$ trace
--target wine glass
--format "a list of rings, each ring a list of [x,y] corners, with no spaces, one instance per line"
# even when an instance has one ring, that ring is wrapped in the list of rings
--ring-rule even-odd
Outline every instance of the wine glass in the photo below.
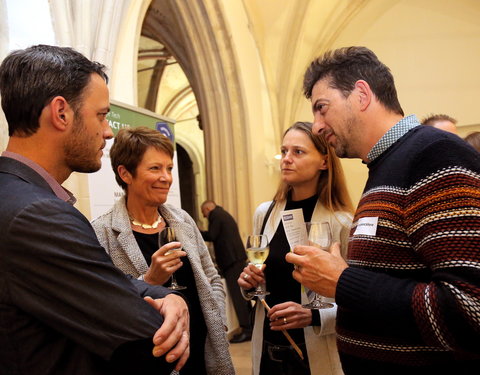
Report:
[[[332,240],[332,236],[330,226],[328,222],[306,222],[306,226],[308,238],[308,244],[317,248],[327,251],[331,244]],[[310,309],[321,309],[332,308],[334,305],[331,303],[324,301],[324,297],[314,292],[314,296],[311,302],[307,304],[302,305],[302,307]]]
[[[266,235],[249,235],[247,239],[246,248],[246,253],[249,260],[251,264],[255,265],[259,269],[261,269],[263,264],[267,258],[269,254],[269,244],[268,239]],[[269,292],[264,289],[264,284],[259,284],[255,290],[255,291],[249,293],[250,296],[264,296],[270,294]]]
[[[159,234],[160,247],[170,242],[176,241],[176,238],[174,228],[166,226]],[[177,284],[175,276],[175,275],[174,271],[171,275],[171,285],[167,288],[174,290],[182,290],[188,288]],[[168,255],[174,251],[180,250],[180,248],[178,249],[169,250],[169,251],[164,254]]]

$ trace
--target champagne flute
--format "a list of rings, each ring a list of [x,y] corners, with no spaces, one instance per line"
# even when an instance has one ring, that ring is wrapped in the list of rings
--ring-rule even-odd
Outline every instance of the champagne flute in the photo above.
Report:
[[[306,222],[306,226],[308,237],[308,244],[315,247],[328,252],[328,249],[331,245],[332,240],[332,236],[330,226],[328,222]],[[314,296],[311,302],[307,304],[302,305],[302,307],[310,309],[321,309],[332,308],[334,305],[331,303],[324,301],[324,297],[314,292]]]
[[[266,235],[249,235],[247,239],[246,248],[246,253],[249,260],[251,264],[255,265],[259,269],[261,269],[263,264],[267,258],[269,254],[269,244],[268,239]],[[255,290],[255,291],[249,293],[250,296],[264,296],[270,294],[269,292],[264,289],[264,284],[259,284]]]
[[[174,228],[166,226],[159,234],[160,247],[170,242],[176,241],[176,238]],[[182,290],[187,288],[187,287],[179,285],[176,281],[175,275],[174,271],[171,275],[171,285],[167,288],[174,290]],[[179,249],[173,249],[165,253],[165,255],[169,255],[170,254],[174,251],[181,250]]]

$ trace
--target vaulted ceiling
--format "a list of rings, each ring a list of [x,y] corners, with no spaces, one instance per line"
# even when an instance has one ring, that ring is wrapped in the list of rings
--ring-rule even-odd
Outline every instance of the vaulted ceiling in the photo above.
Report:
[[[370,0],[301,0],[281,2],[277,0],[241,0],[242,6],[247,16],[249,27],[258,49],[274,105],[284,110],[277,111],[279,117],[283,117],[282,111],[291,111],[297,104],[293,99],[299,96],[297,93],[306,61],[310,60],[312,42],[317,45],[316,50],[324,50],[330,47],[345,24]],[[153,0],[145,16],[140,43],[138,69],[138,93],[139,105],[167,116],[177,118],[188,117],[197,111],[194,92],[191,87],[192,69],[182,30],[175,15],[178,9],[174,1]],[[296,95],[284,94],[289,90]],[[223,6],[228,7],[229,3],[225,1]]]

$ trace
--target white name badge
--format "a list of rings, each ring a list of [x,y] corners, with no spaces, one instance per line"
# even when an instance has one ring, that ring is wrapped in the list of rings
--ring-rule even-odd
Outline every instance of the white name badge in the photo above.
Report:
[[[294,209],[292,210],[281,211],[281,216],[287,240],[291,249],[298,245],[302,245],[307,244],[308,237],[307,234],[302,209]]]
[[[366,217],[358,219],[358,222],[354,235],[360,235],[375,236],[376,234],[378,221],[378,217]]]

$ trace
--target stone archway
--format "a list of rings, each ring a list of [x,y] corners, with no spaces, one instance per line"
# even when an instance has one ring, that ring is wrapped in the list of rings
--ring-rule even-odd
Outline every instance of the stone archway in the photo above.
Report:
[[[247,130],[245,126],[245,109],[235,61],[227,30],[217,1],[188,2],[169,0],[153,0],[146,14],[141,34],[158,41],[166,46],[182,67],[194,91],[202,121],[205,137],[205,155],[207,182],[207,195],[227,208],[237,219],[244,228],[250,227],[252,210],[250,195],[251,175],[244,156],[247,152]]]

